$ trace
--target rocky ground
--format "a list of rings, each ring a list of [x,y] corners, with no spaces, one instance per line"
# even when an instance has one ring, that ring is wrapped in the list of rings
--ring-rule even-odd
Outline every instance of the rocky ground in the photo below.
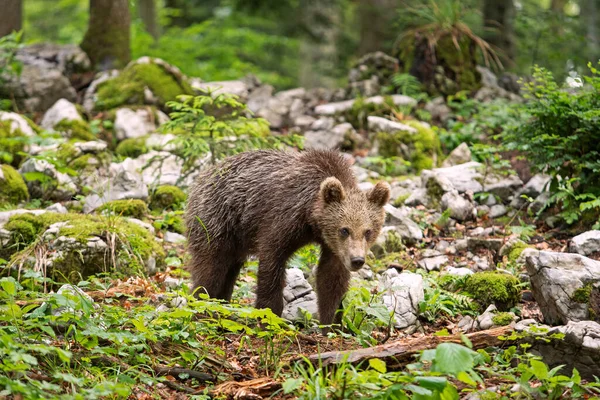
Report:
[[[527,176],[526,183],[515,172],[475,161],[466,142],[444,155],[437,128],[456,116],[442,98],[425,103],[405,95],[382,96],[377,74],[390,62],[383,54],[364,59],[350,73],[350,87],[336,91],[298,88],[279,92],[251,77],[229,82],[207,82],[184,76],[178,69],[160,60],[145,58],[134,61],[123,70],[92,74],[85,54],[75,47],[38,46],[22,50],[23,74],[10,82],[19,112],[0,112],[0,256],[3,276],[11,275],[20,280],[40,277],[39,297],[29,292],[19,306],[33,304],[44,292],[75,291],[71,285],[100,275],[105,288],[83,286],[92,308],[113,303],[129,311],[148,304],[171,318],[188,319],[190,307],[200,307],[176,290],[187,285],[185,242],[182,212],[188,187],[201,167],[190,173],[173,139],[178,133],[161,130],[169,120],[167,103],[179,94],[197,94],[200,89],[212,88],[237,95],[255,115],[267,119],[273,136],[302,135],[305,148],[342,149],[350,159],[362,189],[369,189],[376,180],[387,179],[393,187],[385,227],[364,269],[355,274],[345,305],[357,315],[345,314],[346,334],[324,338],[315,333],[316,297],[311,285],[318,249],[306,248],[294,257],[288,268],[284,318],[298,323],[300,337],[290,349],[280,351],[281,360],[290,360],[289,354],[346,349],[430,336],[477,332],[511,324],[517,332],[561,333],[563,339],[533,343],[534,350],[551,366],[566,364],[565,375],[575,368],[589,381],[600,371],[600,260],[600,231],[587,231],[576,235],[563,232],[550,212],[536,222],[531,217],[544,206],[548,196],[546,175]],[[192,363],[182,349],[177,362],[214,374],[218,371],[223,381],[253,381],[253,393],[272,393],[278,383],[268,378],[262,391],[255,380],[274,376],[253,345],[243,351],[243,336],[226,334],[208,338],[215,360],[203,357],[200,363]],[[484,71],[484,86],[473,96],[480,102],[501,98],[517,102],[521,97],[500,87],[490,71]],[[251,260],[237,287],[235,301],[243,306],[251,304],[257,263]],[[500,380],[476,385],[479,392],[519,392],[519,385]],[[186,391],[179,383],[168,380],[153,389],[173,398]],[[70,342],[63,332],[51,337],[74,352],[87,344]],[[151,384],[142,380],[134,391],[138,399]],[[142,322],[125,327],[128,332],[144,331]],[[170,366],[168,352],[151,347]],[[425,111],[431,118],[419,121],[417,110]],[[356,321],[360,304],[365,325]],[[189,390],[213,387],[200,382]],[[239,328],[220,326],[225,331],[239,333]],[[100,337],[100,341],[116,342],[114,337]],[[248,333],[251,342],[261,336]]]

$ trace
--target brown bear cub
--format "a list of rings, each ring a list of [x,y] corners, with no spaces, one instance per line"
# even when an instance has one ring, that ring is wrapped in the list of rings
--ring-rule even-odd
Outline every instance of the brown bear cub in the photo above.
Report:
[[[367,252],[380,233],[385,215],[383,207],[389,200],[390,188],[386,182],[379,182],[373,189],[366,193],[359,190],[348,161],[338,152],[313,150],[302,152],[291,152],[263,150],[243,153],[228,158],[199,176],[190,190],[186,214],[188,244],[191,260],[189,264],[194,290],[202,286],[211,297],[230,300],[236,279],[247,257],[254,253],[259,259],[256,308],[270,308],[277,316],[282,314],[287,260],[295,251],[309,243],[318,243],[322,249],[316,275],[319,317],[321,324],[330,325],[348,287],[351,271],[359,270],[363,266]]]

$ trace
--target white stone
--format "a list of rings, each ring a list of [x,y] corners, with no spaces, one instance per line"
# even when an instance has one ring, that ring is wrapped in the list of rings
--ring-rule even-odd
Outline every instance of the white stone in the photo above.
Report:
[[[381,132],[394,133],[399,131],[403,131],[412,133],[416,133],[417,129],[405,124],[398,122],[389,120],[381,117],[375,116],[368,116],[367,119],[369,131],[374,132]]]
[[[600,230],[592,230],[583,233],[572,238],[569,245],[569,252],[580,254],[586,256],[596,252],[600,251]]]
[[[35,136],[36,134],[32,127],[29,124],[22,116],[16,113],[10,112],[6,112],[0,111],[0,121],[9,121],[10,125],[11,133],[18,129],[24,135],[30,137]]]
[[[121,108],[117,110],[114,125],[115,134],[118,140],[141,137],[154,132],[157,126],[157,122],[152,114],[153,113],[146,109],[133,110],[128,108]]]
[[[77,109],[75,105],[66,99],[63,98],[58,100],[49,110],[47,110],[41,122],[41,127],[45,129],[50,129],[54,128],[57,124],[63,120],[71,121],[78,120],[83,120]]]
[[[399,329],[407,328],[416,324],[419,310],[419,303],[424,300],[424,294],[423,279],[421,275],[405,271],[399,274],[394,270],[387,270],[382,275],[380,279],[386,290],[383,296],[383,301],[390,311],[394,311],[395,321],[395,327]]]

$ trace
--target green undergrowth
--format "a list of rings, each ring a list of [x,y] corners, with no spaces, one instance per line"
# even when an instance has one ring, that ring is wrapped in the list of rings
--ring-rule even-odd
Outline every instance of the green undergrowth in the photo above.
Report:
[[[80,120],[72,120],[62,119],[58,124],[54,126],[53,130],[66,133],[69,139],[73,140],[84,141],[92,141],[96,139],[96,138],[92,132],[90,126],[86,121]]]

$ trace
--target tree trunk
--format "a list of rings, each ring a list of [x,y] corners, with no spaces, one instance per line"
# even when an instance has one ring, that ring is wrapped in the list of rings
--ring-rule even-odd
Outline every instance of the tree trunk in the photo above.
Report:
[[[23,9],[23,5],[22,0],[4,0],[2,3],[2,13],[0,13],[0,37],[8,35],[14,31],[19,31],[22,29]]]
[[[90,0],[90,17],[87,31],[81,44],[81,48],[87,53],[96,68],[103,70],[122,67],[130,61],[130,27],[131,19],[129,9],[128,0]]]
[[[515,8],[512,0],[484,0],[483,12],[484,26],[486,30],[484,38],[487,42],[499,49],[501,52],[500,57],[503,62],[512,63],[515,57],[515,48],[513,23],[515,15]]]
[[[358,14],[360,34],[360,40],[358,48],[359,55],[363,55],[375,51],[385,51],[389,50],[388,42],[394,41],[393,34],[394,30],[390,28],[394,19],[396,14],[397,0],[359,0],[358,9]]]
[[[146,29],[156,41],[158,39],[160,34],[157,16],[156,4],[156,0],[139,0],[138,5],[139,15],[143,22]]]
[[[581,4],[581,15],[584,22],[584,26],[586,27],[587,57],[595,67],[600,57],[600,30],[598,26],[599,20],[600,4],[600,0],[584,0]]]

